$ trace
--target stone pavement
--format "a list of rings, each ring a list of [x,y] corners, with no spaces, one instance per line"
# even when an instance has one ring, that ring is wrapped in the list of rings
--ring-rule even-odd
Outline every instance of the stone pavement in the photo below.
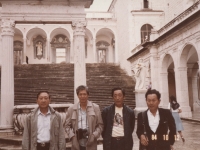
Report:
[[[174,146],[175,150],[200,150],[200,140],[199,142],[200,134],[200,123],[196,122],[188,121],[183,121],[184,130],[183,133],[184,136],[186,141],[185,141],[184,145],[183,142],[180,140],[175,142]],[[134,141],[134,145],[133,150],[139,150],[139,141],[136,136],[135,131],[134,131],[133,135]],[[103,150],[102,145],[98,145],[98,150]]]

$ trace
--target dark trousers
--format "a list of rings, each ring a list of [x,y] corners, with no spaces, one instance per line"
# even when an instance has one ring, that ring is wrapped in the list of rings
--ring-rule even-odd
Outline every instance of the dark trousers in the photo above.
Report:
[[[111,150],[123,150],[125,146],[125,141],[124,137],[120,138],[116,138],[112,137],[111,142]]]
[[[50,144],[51,143],[45,143],[45,147],[44,145],[43,147],[41,143],[37,143],[37,150],[49,150]]]
[[[86,150],[86,147],[84,147],[80,146],[80,150]]]

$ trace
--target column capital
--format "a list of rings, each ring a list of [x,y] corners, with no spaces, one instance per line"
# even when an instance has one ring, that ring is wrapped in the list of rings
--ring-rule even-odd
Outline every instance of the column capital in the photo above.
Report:
[[[72,24],[72,28],[74,32],[73,31],[74,36],[80,35],[85,36],[85,29],[87,24],[86,21],[73,21]]]
[[[2,35],[7,35],[14,36],[15,21],[10,19],[2,19],[1,27],[2,29]]]

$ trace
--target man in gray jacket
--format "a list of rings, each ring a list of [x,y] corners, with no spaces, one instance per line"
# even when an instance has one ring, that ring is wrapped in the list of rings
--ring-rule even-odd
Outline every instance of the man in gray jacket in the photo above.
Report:
[[[37,101],[38,107],[31,112],[27,117],[26,122],[24,128],[22,143],[22,149],[25,150],[65,150],[66,148],[65,136],[64,131],[63,124],[61,120],[61,117],[58,112],[56,112],[53,108],[49,106],[50,102],[50,96],[48,92],[46,91],[40,91],[37,95]]]
[[[72,143],[72,150],[97,150],[97,140],[100,136],[103,129],[103,123],[100,110],[98,105],[89,101],[88,99],[89,93],[88,89],[86,86],[80,85],[76,90],[77,95],[79,99],[79,102],[75,104],[68,108],[68,112],[66,118],[66,124],[65,129],[68,135],[69,139],[71,139]]]

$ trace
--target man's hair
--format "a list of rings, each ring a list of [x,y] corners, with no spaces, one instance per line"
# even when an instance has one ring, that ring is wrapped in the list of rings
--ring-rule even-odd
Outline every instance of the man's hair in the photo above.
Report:
[[[150,94],[156,94],[156,95],[159,101],[161,97],[161,96],[160,92],[154,89],[148,89],[145,95],[146,100],[148,98],[146,97]]]
[[[119,90],[121,90],[124,97],[125,95],[125,90],[124,89],[120,87],[115,87],[117,88],[113,88],[111,92],[111,96],[113,97],[114,93],[114,91]]]
[[[89,90],[87,86],[81,85],[77,87],[76,90],[77,95],[78,95],[80,91],[85,90],[86,90],[86,91],[89,96]]]
[[[49,97],[50,100],[51,97],[48,91],[39,91],[37,94],[37,100],[39,96],[41,93],[47,93]]]

